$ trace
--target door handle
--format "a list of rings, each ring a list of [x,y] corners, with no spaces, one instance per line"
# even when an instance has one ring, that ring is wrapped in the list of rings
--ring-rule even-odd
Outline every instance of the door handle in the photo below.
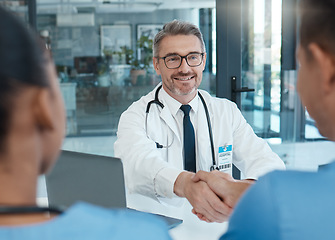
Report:
[[[253,92],[256,90],[251,88],[245,87],[240,88],[242,89],[232,89],[233,94],[234,93],[247,92]]]
[[[236,76],[232,76],[231,79],[231,92],[232,90],[231,100],[234,102],[236,102],[237,96],[235,96],[239,93],[246,92],[253,92],[256,90],[252,88],[245,87],[239,88],[241,89],[236,88],[236,80],[237,80]]]
[[[255,91],[255,89],[246,87],[243,87],[239,89],[236,88],[236,76],[232,76],[231,79],[232,83],[231,87],[232,85],[232,92],[235,93],[247,92],[251,92]]]

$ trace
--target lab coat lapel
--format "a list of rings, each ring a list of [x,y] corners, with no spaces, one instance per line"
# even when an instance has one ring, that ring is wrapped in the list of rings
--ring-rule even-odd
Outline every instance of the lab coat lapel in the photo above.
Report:
[[[167,105],[165,103],[165,107],[162,110],[160,114],[160,117],[167,125],[172,131],[175,135],[175,136],[181,143],[178,128],[178,127]]]

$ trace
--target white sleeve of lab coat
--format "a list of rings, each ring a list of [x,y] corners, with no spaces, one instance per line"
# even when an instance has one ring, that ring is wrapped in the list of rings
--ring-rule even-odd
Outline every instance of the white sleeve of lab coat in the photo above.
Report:
[[[277,154],[273,152],[267,143],[264,139],[260,138],[256,135],[251,127],[246,121],[242,114],[235,104],[231,104],[233,131],[234,146],[233,149],[233,163],[239,168],[246,178],[255,179],[271,171],[276,170],[284,170],[285,166],[282,160],[278,156]]]
[[[124,168],[126,186],[129,193],[138,193],[152,198],[160,202],[175,205],[180,205],[184,200],[176,196],[173,191],[175,180],[182,171],[181,170],[171,166],[168,162],[164,160],[159,149],[156,148],[156,143],[152,140],[148,138],[145,129],[145,112],[146,102],[141,100],[131,106],[120,117],[117,135],[117,140],[114,145],[115,156],[121,158]]]

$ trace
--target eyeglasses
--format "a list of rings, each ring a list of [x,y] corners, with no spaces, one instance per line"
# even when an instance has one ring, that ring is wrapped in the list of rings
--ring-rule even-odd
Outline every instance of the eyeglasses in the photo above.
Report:
[[[203,61],[203,59],[204,53],[190,53],[185,56],[181,56],[177,54],[171,55],[164,57],[158,57],[159,59],[163,59],[165,64],[168,69],[176,69],[180,67],[183,59],[185,59],[188,66],[192,67],[196,67],[200,65]]]

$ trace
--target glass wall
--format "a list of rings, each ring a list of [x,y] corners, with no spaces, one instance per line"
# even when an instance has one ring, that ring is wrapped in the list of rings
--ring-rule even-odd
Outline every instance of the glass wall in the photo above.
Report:
[[[218,92],[217,81],[223,81],[216,77],[218,68],[222,70],[223,66],[217,66],[217,45],[216,34],[223,26],[216,20],[220,13],[216,14],[216,3],[223,4],[230,1],[199,0],[143,1],[138,0],[128,1],[79,0],[36,0],[36,15],[30,15],[33,1],[20,1],[0,1],[29,24],[35,20],[37,31],[50,47],[55,61],[67,112],[67,137],[62,148],[71,150],[112,155],[118,122],[121,113],[133,102],[153,89],[161,81],[153,70],[151,62],[151,47],[153,35],[167,22],[176,19],[189,21],[199,26],[204,36],[207,52],[207,65],[201,87],[214,95]],[[241,29],[241,85],[255,89],[255,92],[245,92],[241,94],[241,109],[243,114],[258,135],[267,139],[272,143],[279,143],[271,146],[289,166],[301,152],[307,153],[301,159],[312,156],[311,151],[301,150],[297,153],[296,148],[303,149],[305,145],[296,141],[314,140],[324,140],[319,134],[313,121],[301,106],[295,88],[297,73],[296,66],[283,69],[283,64],[288,62],[287,56],[283,56],[283,42],[288,41],[282,37],[287,18],[295,14],[292,1],[286,0],[249,0],[240,2],[242,10]],[[291,38],[288,43],[292,49],[289,55],[293,63],[295,60],[294,51],[297,39]],[[290,12],[281,6],[289,4]],[[281,17],[283,12],[290,13],[285,18]],[[322,148],[322,143],[318,141],[318,148]],[[306,161],[298,164],[307,166]],[[297,23],[294,18],[291,25]],[[297,31],[292,27],[292,32]]]
[[[245,2],[242,6],[242,40],[242,85],[254,89],[253,92],[241,93],[242,105],[241,109],[249,124],[251,124],[254,130],[259,136],[267,138],[279,137],[280,127],[280,119],[279,115],[280,111],[281,87],[281,65],[282,19],[281,10],[282,2],[278,0],[255,0]]]
[[[201,87],[215,94],[215,53],[215,25],[213,25],[215,1],[198,1],[194,3],[190,1],[178,1],[166,3],[159,1],[137,1],[107,2],[91,0],[79,2],[74,0],[64,1],[58,1],[37,0],[37,29],[50,45],[56,65],[67,110],[67,137],[78,136],[115,136],[120,115],[130,104],[149,92],[160,82],[160,77],[155,74],[152,65],[152,40],[155,34],[162,28],[163,24],[174,19],[179,19],[191,22],[199,26],[204,35],[208,57],[206,69]]]
[[[13,12],[18,16],[25,22],[28,24],[29,20],[28,13],[28,1],[22,0],[6,0],[4,1],[0,1],[0,6],[4,7],[11,10]]]

